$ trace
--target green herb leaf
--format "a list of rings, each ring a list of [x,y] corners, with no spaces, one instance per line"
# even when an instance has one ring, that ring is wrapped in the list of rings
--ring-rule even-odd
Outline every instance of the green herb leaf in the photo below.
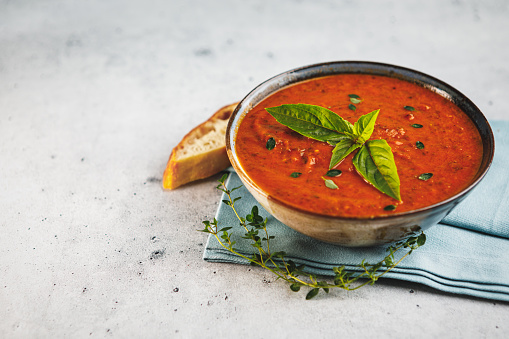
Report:
[[[349,94],[348,97],[351,98],[360,99],[360,96],[359,96],[355,94]]]
[[[331,189],[338,189],[338,186],[334,183],[335,182],[329,179],[325,179],[323,176],[322,178],[325,182],[325,186]]]
[[[269,150],[275,149],[274,148],[276,144],[275,139],[272,137],[268,139],[266,143],[266,148]]]
[[[374,130],[375,122],[378,116],[379,109],[362,116],[354,123],[354,132],[357,137],[357,143],[362,144],[366,142],[371,136]]]
[[[308,292],[306,296],[306,300],[309,300],[313,298],[318,294],[319,290],[319,288],[314,288],[312,289]]]
[[[321,141],[337,141],[352,137],[353,133],[353,125],[332,111],[320,106],[303,104],[290,104],[267,108],[266,109],[278,122],[307,137]]]
[[[294,292],[298,292],[300,290],[301,286],[302,285],[298,283],[294,283],[290,285],[290,289]]]
[[[290,177],[295,178],[299,177],[302,173],[298,172],[294,172],[290,174]]]
[[[423,233],[421,233],[417,238],[417,245],[420,246],[424,245],[426,241],[426,235]]]
[[[416,147],[419,149],[424,149],[424,144],[422,142],[418,141],[416,143]]]
[[[410,111],[415,111],[415,108],[411,106],[404,106],[404,109]]]
[[[424,126],[420,124],[412,124],[411,126],[415,128],[421,128]]]
[[[356,110],[356,106],[352,104],[349,104],[348,108],[351,110],[355,111]]]
[[[358,98],[352,98],[351,96],[350,101],[352,104],[358,104],[362,102],[362,100]]]
[[[329,169],[331,169],[337,165],[339,163],[347,156],[356,149],[360,147],[361,145],[354,142],[354,141],[350,139],[346,139],[338,142],[332,152],[332,156],[330,162]]]
[[[223,183],[224,185],[224,183],[228,176],[228,173],[224,173],[220,179],[218,180],[221,184],[220,187]]]
[[[396,206],[394,205],[388,205],[384,207],[384,210],[387,211],[392,211],[396,209]]]
[[[425,173],[421,174],[418,178],[421,180],[426,181],[432,177],[433,175],[433,173]]]
[[[342,173],[342,171],[335,169],[327,171],[326,176],[331,177],[337,177],[341,175]]]
[[[385,140],[370,140],[363,146],[355,156],[353,160],[353,164],[357,170],[366,180],[383,193],[388,195],[394,199],[401,200],[400,191],[400,182],[392,152],[390,147]]]

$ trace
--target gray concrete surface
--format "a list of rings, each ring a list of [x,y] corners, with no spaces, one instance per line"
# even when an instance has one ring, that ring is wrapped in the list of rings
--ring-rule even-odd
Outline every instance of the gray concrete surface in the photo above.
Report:
[[[507,1],[204,1],[0,1],[0,338],[81,338],[85,337],[218,338],[390,337],[508,338],[509,334],[509,304],[447,294],[420,285],[388,280],[352,293],[335,292],[308,302],[261,270],[244,266],[205,263],[201,258],[206,236],[196,231],[203,220],[212,218],[219,203],[214,177],[171,192],[161,190],[161,178],[169,153],[185,133],[221,106],[240,99],[257,84],[278,73],[307,64],[335,60],[370,60],[410,67],[443,79],[471,98],[490,119],[509,119],[509,7]]]

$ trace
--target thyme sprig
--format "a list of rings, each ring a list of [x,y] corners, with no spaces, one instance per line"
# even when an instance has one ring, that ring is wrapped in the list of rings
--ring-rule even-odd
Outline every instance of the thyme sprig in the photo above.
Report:
[[[234,246],[236,242],[233,238],[233,233],[230,226],[219,228],[219,221],[215,218],[211,221],[203,221],[204,229],[199,231],[211,234],[217,239],[221,246],[233,254],[242,258],[254,266],[259,266],[273,273],[276,277],[289,283],[292,291],[297,292],[303,287],[307,287],[309,290],[306,296],[307,300],[312,299],[322,290],[327,293],[333,288],[343,289],[349,291],[355,290],[367,285],[372,285],[379,279],[399,264],[416,249],[424,244],[426,240],[425,234],[421,232],[404,240],[395,243],[387,248],[388,255],[376,264],[370,264],[363,260],[357,267],[358,271],[350,271],[344,266],[333,268],[334,277],[332,282],[321,280],[317,275],[305,272],[305,265],[298,265],[293,261],[289,259],[284,251],[272,251],[271,242],[275,237],[269,234],[267,227],[267,219],[259,215],[257,205],[253,206],[250,213],[245,218],[240,216],[235,205],[242,197],[233,197],[232,193],[243,186],[228,189],[225,182],[228,174],[224,174],[219,181],[217,189],[223,192],[227,198],[222,202],[231,207],[245,233],[241,238],[250,241],[254,249],[254,253],[250,256],[243,254]]]

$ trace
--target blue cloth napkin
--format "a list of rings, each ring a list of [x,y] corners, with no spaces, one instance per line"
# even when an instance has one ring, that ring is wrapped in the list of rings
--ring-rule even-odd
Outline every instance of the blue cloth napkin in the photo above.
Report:
[[[409,281],[424,284],[442,291],[509,302],[509,121],[491,121],[496,147],[494,161],[490,170],[485,178],[462,203],[457,206],[442,222],[426,231],[427,243],[418,249],[384,277]],[[268,218],[269,232],[276,237],[271,244],[272,249],[285,251],[297,264],[305,264],[307,272],[332,277],[332,267],[344,265],[351,270],[364,259],[372,264],[386,257],[386,247],[349,248],[328,244],[312,239],[293,230],[278,221],[262,208],[243,186],[233,194],[242,197],[236,204],[241,215],[246,215],[254,204],[258,204],[261,216]],[[250,257],[254,248],[248,242],[240,238],[244,233],[237,220],[229,207],[221,203],[216,215],[221,227],[232,226],[237,242],[234,246]],[[203,257],[206,261],[248,264],[242,258],[235,256],[224,250],[213,236],[209,236]],[[235,172],[229,174],[228,187],[231,188],[243,185]]]

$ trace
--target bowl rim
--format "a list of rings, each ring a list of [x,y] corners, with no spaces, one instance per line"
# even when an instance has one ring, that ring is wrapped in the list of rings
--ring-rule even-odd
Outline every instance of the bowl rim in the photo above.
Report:
[[[226,131],[226,148],[231,164],[242,181],[247,180],[251,186],[270,201],[274,202],[296,212],[315,217],[327,219],[350,221],[386,220],[397,219],[404,217],[420,215],[437,209],[444,208],[450,204],[458,204],[475,188],[488,172],[492,164],[495,151],[495,142],[492,129],[487,119],[478,107],[465,95],[450,85],[432,76],[416,70],[400,66],[384,63],[368,61],[331,61],[313,64],[291,69],[269,78],[255,87],[240,101],[230,117]],[[269,194],[258,186],[246,173],[237,158],[234,146],[238,128],[242,120],[256,105],[246,104],[255,98],[256,94],[278,80],[291,77],[302,72],[313,69],[327,68],[332,66],[337,66],[347,68],[351,67],[353,70],[321,75],[317,74],[300,80],[290,81],[282,86],[278,86],[259,101],[285,87],[307,80],[340,74],[355,74],[380,75],[395,78],[414,83],[435,92],[456,105],[470,118],[481,135],[481,139],[487,138],[487,150],[483,139],[483,154],[480,166],[473,181],[462,190],[451,197],[434,204],[410,211],[365,217],[332,216],[305,210],[289,204]],[[470,108],[477,116],[478,122],[460,107],[459,103]],[[371,67],[380,70],[387,70],[389,74],[381,74],[365,72]],[[479,124],[485,124],[486,132],[484,138],[479,128]],[[412,76],[408,79],[404,74]]]

